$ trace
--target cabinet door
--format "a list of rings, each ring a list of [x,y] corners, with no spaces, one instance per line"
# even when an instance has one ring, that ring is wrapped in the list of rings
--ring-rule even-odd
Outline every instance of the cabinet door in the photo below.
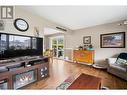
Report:
[[[3,89],[12,89],[12,79],[11,74],[7,72],[2,72],[4,73],[0,73],[0,90]]]
[[[93,63],[93,51],[89,51],[81,50],[75,50],[74,53],[74,61],[81,62],[89,64]]]
[[[44,63],[40,65],[38,69],[38,80],[43,80],[41,79],[45,78],[49,76],[49,64],[48,63]]]
[[[2,79],[4,80],[0,80],[0,91],[2,89],[3,90],[8,89],[8,79]]]

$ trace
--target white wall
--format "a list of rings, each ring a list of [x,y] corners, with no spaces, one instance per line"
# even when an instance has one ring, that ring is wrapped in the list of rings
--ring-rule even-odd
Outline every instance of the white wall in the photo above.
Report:
[[[35,32],[34,27],[37,27],[39,30],[40,37],[41,37],[45,36],[43,35],[44,27],[50,27],[55,29],[56,26],[63,27],[57,24],[47,20],[39,16],[34,14],[22,9],[18,6],[15,6],[15,11],[14,9],[15,16],[13,20],[7,20],[5,22],[5,30],[4,31],[0,31],[1,32],[7,33],[18,34],[23,35],[34,36],[34,30]],[[29,26],[29,29],[25,32],[18,31],[14,26],[13,23],[15,18],[16,19],[17,18],[21,18],[24,19],[28,22]]]
[[[121,21],[117,22],[111,23],[100,25],[99,25],[92,27],[82,29],[73,31],[73,33],[72,34],[67,36],[66,39],[66,48],[71,48],[75,49],[77,46],[82,45],[83,45],[83,37],[86,36],[91,36],[91,41],[92,39],[91,43],[93,44],[95,51],[95,60],[96,64],[98,62],[104,62],[105,59],[113,56],[122,52],[127,52],[127,25],[118,26],[118,23],[123,22]],[[113,33],[115,32],[126,32],[126,48],[100,48],[100,34]]]

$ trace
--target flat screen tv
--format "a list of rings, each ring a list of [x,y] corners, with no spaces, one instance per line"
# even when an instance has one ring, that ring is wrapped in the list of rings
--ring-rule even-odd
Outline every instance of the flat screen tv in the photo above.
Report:
[[[23,56],[29,56],[38,55],[42,55],[43,49],[43,38],[33,37],[29,36],[25,36],[12,34],[0,33],[0,60],[8,58]]]

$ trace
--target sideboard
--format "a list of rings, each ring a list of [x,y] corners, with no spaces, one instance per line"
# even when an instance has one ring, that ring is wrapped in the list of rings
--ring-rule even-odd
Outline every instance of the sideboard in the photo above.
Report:
[[[74,50],[73,53],[73,61],[77,63],[84,63],[90,65],[92,65],[94,62],[94,50]]]

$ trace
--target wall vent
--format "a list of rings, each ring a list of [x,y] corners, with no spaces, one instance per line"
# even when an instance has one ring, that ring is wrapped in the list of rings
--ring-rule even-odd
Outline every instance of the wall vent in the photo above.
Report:
[[[60,27],[55,27],[58,29],[63,31],[67,31],[67,30]]]

